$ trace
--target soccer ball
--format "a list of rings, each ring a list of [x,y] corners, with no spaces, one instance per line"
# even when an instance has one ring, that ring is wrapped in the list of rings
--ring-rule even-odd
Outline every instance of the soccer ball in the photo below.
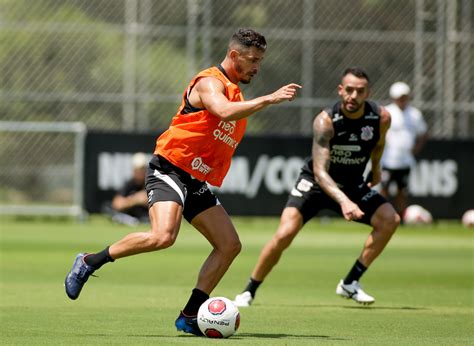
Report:
[[[474,209],[470,209],[465,212],[462,217],[462,222],[465,227],[474,227]]]
[[[226,338],[234,334],[240,326],[240,314],[238,309],[228,298],[222,297],[211,297],[200,306],[197,317],[198,326],[204,335],[210,338]]]
[[[420,205],[411,205],[406,208],[406,209],[404,213],[403,218],[404,223],[408,225],[412,225],[431,224],[433,220],[431,213]]]

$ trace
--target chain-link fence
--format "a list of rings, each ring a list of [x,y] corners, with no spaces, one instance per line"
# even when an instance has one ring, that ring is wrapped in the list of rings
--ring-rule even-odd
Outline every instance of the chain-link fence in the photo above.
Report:
[[[301,83],[304,87],[295,101],[268,108],[250,119],[248,133],[299,134],[310,135],[312,116],[337,99],[336,90],[343,70],[350,65],[364,66],[371,78],[373,100],[388,104],[388,89],[393,82],[403,80],[412,86],[414,102],[424,113],[432,138],[474,138],[474,38],[473,34],[474,0],[142,0],[0,0],[0,119],[9,128],[13,122],[82,122],[90,129],[159,132],[167,127],[178,106],[182,92],[193,75],[201,69],[220,63],[224,57],[229,36],[239,27],[251,27],[267,36],[268,48],[260,73],[243,91],[247,99],[269,93],[289,82]],[[77,165],[71,156],[78,151],[76,137],[45,126],[45,132],[0,132],[0,205],[45,203],[77,205],[78,179],[69,180]]]
[[[266,35],[269,46],[261,72],[250,85],[243,88],[247,99],[270,92],[283,84],[294,81],[305,86],[297,101],[268,109],[251,120],[249,131],[253,133],[309,133],[311,119],[315,113],[336,99],[336,89],[342,70],[349,65],[359,65],[367,70],[372,80],[373,99],[382,103],[388,102],[388,88],[394,81],[403,80],[412,85],[415,105],[421,108],[428,122],[432,137],[473,137],[474,117],[474,59],[473,30],[474,6],[472,0],[240,0],[0,0],[0,38],[1,90],[0,119],[20,121],[83,121],[91,129],[116,129],[150,131],[166,128],[179,103],[180,96],[189,79],[200,69],[220,63],[224,55],[228,38],[239,27],[252,27]]]

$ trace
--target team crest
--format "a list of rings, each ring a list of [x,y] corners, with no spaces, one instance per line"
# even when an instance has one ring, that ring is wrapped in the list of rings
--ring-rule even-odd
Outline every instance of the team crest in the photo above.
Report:
[[[370,126],[366,126],[361,129],[361,139],[365,141],[368,141],[372,139],[374,135],[373,132],[374,128]]]
[[[333,118],[333,122],[336,122],[343,119],[343,115],[342,117],[339,113],[335,113],[337,114],[334,114]]]

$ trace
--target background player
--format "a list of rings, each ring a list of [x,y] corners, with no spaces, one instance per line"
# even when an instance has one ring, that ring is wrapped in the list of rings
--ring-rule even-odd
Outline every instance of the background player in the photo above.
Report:
[[[390,184],[396,185],[396,192],[394,202],[395,208],[400,215],[402,215],[407,206],[408,189],[407,189],[409,176],[411,168],[415,163],[415,157],[421,150],[427,139],[427,126],[420,110],[410,105],[410,88],[405,82],[396,82],[390,88],[389,93],[393,102],[386,107],[392,118],[390,130],[387,132],[385,149],[382,158],[382,186],[381,193],[384,197],[388,198],[390,194]]]
[[[145,153],[137,152],[132,157],[132,177],[124,183],[122,187],[116,193],[111,202],[105,204],[102,209],[106,213],[110,215],[113,221],[131,226],[135,226],[141,223],[149,223],[148,206],[148,200],[145,188],[145,179],[149,161],[149,157]]]
[[[247,117],[267,106],[293,100],[300,85],[289,84],[270,94],[244,102],[238,83],[249,83],[258,72],[266,49],[266,40],[262,35],[250,29],[239,29],[230,40],[225,58],[220,65],[200,72],[190,83],[183,95],[182,103],[169,128],[157,140],[153,158],[150,163],[146,182],[151,228],[149,232],[132,233],[98,253],[90,254],[78,254],[65,282],[67,296],[74,300],[78,297],[84,284],[92,273],[106,263],[128,256],[168,248],[175,242],[183,215],[209,242],[213,248],[200,270],[195,287],[188,302],[175,322],[177,329],[198,335],[202,335],[197,325],[196,316],[199,307],[209,296],[241,249],[239,237],[226,211],[208,188],[207,182],[213,185],[220,186],[230,166],[231,158],[245,131]]]
[[[282,212],[279,228],[271,240],[264,246],[247,286],[242,293],[236,296],[235,301],[236,306],[249,306],[255,297],[256,290],[277,263],[283,253],[306,222],[316,215],[322,209],[331,209],[341,214],[346,220],[361,222],[372,226],[372,231],[365,243],[361,254],[347,275],[337,286],[336,293],[344,298],[351,298],[359,303],[370,304],[376,300],[362,290],[359,280],[365,271],[383,250],[398,226],[400,218],[391,205],[380,195],[370,188],[380,181],[380,161],[384,147],[385,135],[390,125],[390,114],[382,107],[366,100],[369,95],[369,78],[362,69],[353,67],[344,71],[338,90],[341,100],[315,117],[313,124],[313,140],[312,157],[308,158]],[[364,183],[363,173],[369,158],[372,163],[372,182]]]

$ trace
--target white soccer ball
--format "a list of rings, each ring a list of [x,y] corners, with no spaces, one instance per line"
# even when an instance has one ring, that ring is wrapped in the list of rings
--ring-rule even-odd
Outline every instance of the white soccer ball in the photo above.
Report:
[[[420,205],[411,205],[406,208],[406,209],[404,213],[403,218],[404,223],[408,225],[413,225],[430,224],[434,221],[433,220],[431,213]]]
[[[465,227],[474,227],[474,209],[470,209],[465,212],[462,217],[462,222]]]
[[[240,326],[240,314],[238,308],[228,298],[222,297],[211,297],[200,306],[197,317],[198,326],[204,335],[210,338],[226,338],[234,334]]]

